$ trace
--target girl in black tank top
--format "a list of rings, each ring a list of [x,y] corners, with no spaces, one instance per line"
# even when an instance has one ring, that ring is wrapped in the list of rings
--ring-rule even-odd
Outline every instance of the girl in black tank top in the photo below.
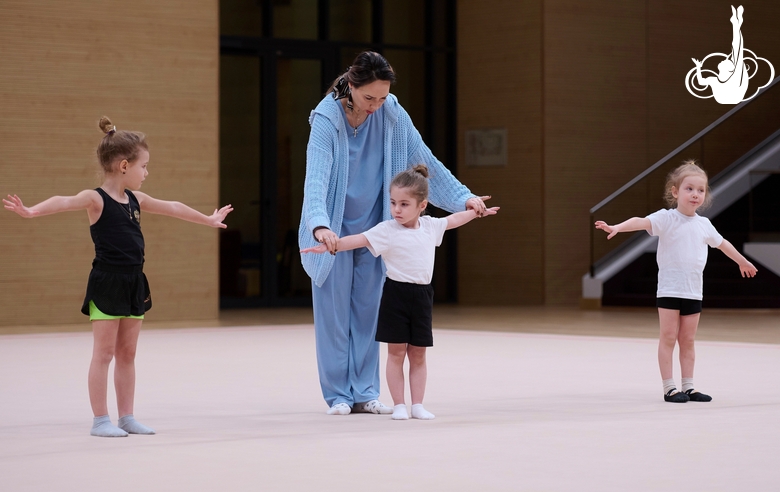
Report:
[[[130,190],[124,190],[128,200],[126,204],[116,201],[102,188],[96,189],[103,202],[103,210],[98,220],[90,226],[90,232],[95,248],[95,258],[93,262],[81,311],[92,320],[96,319],[95,310],[110,316],[125,317],[135,316],[140,317],[153,306],[147,279],[143,272],[144,254],[144,240],[140,224],[141,215],[138,200]]]
[[[143,271],[144,255],[144,240],[141,230],[141,211],[169,216],[216,228],[225,228],[224,219],[233,209],[229,204],[207,216],[179,202],[158,200],[138,191],[148,174],[149,153],[144,134],[138,132],[118,131],[108,118],[102,117],[98,125],[105,134],[96,151],[104,174],[104,181],[100,188],[85,190],[73,196],[54,196],[32,207],[25,206],[16,194],[3,199],[4,207],[27,219],[67,211],[87,210],[95,253],[82,310],[92,321],[94,346],[88,381],[90,401],[94,415],[91,435],[102,437],[123,437],[129,434],[154,434],[154,430],[136,421],[133,415],[135,376],[135,353],[144,313],[151,308],[151,297],[148,282]],[[116,426],[110,422],[107,405],[107,383],[109,364],[115,358],[115,386],[120,419]]]

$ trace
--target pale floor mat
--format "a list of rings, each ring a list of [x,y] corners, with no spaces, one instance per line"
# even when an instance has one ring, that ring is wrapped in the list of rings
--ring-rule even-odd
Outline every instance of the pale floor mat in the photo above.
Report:
[[[0,491],[281,491],[316,490],[535,491],[776,490],[780,481],[777,458],[780,447],[780,387],[777,376],[780,365],[780,344],[697,341],[696,386],[715,398],[712,403],[663,403],[654,339],[435,329],[435,347],[429,350],[429,380],[425,406],[436,415],[435,421],[393,421],[389,415],[327,416],[318,384],[312,325],[145,330],[140,338],[137,361],[136,419],[156,430],[158,435],[108,439],[89,436],[91,418],[85,378],[91,353],[91,333],[0,335]],[[112,387],[109,399],[112,421],[117,419]],[[382,402],[393,404],[383,381]]]

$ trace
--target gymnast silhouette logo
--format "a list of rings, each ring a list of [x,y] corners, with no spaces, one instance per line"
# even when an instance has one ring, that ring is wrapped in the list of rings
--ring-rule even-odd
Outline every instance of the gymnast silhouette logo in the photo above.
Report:
[[[767,86],[774,78],[774,68],[770,62],[744,47],[744,41],[741,31],[744,9],[741,5],[736,10],[731,6],[732,15],[730,19],[732,26],[732,52],[728,55],[721,53],[713,53],[707,56],[701,61],[692,58],[695,67],[688,72],[685,79],[685,84],[688,91],[696,97],[704,99],[712,97],[720,104],[736,104],[753,98],[762,88]],[[766,63],[769,70],[769,76],[767,82],[759,87],[746,98],[749,82],[759,71],[759,61]],[[709,58],[722,59],[717,65],[718,71],[717,75],[713,70],[701,68]],[[706,95],[696,94],[707,92],[708,87],[712,89],[712,94]],[[706,77],[702,74],[712,74]]]

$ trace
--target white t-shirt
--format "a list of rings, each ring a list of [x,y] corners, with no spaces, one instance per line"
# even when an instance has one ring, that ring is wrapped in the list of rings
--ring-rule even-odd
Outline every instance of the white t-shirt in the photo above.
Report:
[[[447,219],[422,216],[419,220],[419,228],[415,229],[405,227],[393,219],[382,222],[362,234],[369,240],[368,250],[376,257],[381,255],[385,263],[387,277],[395,281],[425,285],[431,283],[433,272],[436,247],[440,246],[447,226]]]
[[[706,264],[708,251],[707,246],[715,248],[720,246],[723,240],[708,218],[697,215],[691,217],[683,214],[676,209],[662,209],[648,216],[652,229],[651,235],[660,237],[657,252],[657,262],[659,267],[657,297],[673,297],[698,300],[702,299],[703,271]]]

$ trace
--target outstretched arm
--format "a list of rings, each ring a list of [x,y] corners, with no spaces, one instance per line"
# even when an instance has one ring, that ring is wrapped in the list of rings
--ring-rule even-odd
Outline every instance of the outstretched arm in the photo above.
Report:
[[[634,217],[618,224],[611,226],[602,221],[595,222],[595,227],[608,233],[607,239],[610,239],[620,232],[628,232],[641,230],[645,230],[650,234],[652,230],[652,226],[650,221],[648,218]]]
[[[180,202],[160,200],[141,192],[133,192],[139,201],[139,205],[143,211],[155,214],[164,215],[199,224],[217,228],[225,228],[227,227],[223,222],[225,218],[233,209],[231,205],[227,205],[219,209],[216,209],[213,214],[208,216]]]
[[[361,234],[355,234],[338,239],[334,253],[340,251],[347,251],[369,246],[369,243],[365,235]],[[317,246],[300,250],[301,253],[324,253],[328,251],[328,245],[324,244],[321,244]]]
[[[22,200],[16,195],[8,195],[6,199],[3,199],[4,208],[13,212],[25,218],[31,218],[63,212],[89,209],[103,204],[98,200],[99,196],[94,190],[85,190],[74,196],[54,196],[31,207],[24,206]]]
[[[741,254],[736,249],[729,241],[723,239],[720,246],[717,247],[731,259],[739,265],[740,270],[742,277],[754,277],[757,272],[757,268]]]
[[[475,209],[471,209],[464,211],[455,213],[447,216],[447,225],[446,230],[457,228],[465,224],[478,217],[493,215],[497,213],[500,207],[493,207],[489,208],[485,208],[481,214]]]

